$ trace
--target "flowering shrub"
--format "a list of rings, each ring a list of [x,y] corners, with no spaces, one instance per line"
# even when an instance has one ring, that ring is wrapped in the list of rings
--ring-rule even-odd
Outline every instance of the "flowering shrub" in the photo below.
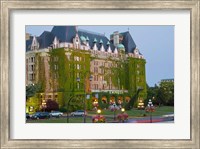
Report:
[[[128,114],[126,113],[122,113],[117,115],[117,119],[121,122],[127,121],[128,119]]]
[[[148,105],[145,109],[146,112],[155,112],[155,107],[154,106],[152,107],[148,107]]]
[[[95,115],[97,116],[92,117],[92,122],[95,123],[105,123],[105,117],[100,115]]]
[[[94,107],[98,107],[99,106],[98,102],[94,102],[92,103]]]
[[[113,106],[115,105],[111,105],[110,107],[109,105],[109,108],[112,112],[120,109],[117,105]]]

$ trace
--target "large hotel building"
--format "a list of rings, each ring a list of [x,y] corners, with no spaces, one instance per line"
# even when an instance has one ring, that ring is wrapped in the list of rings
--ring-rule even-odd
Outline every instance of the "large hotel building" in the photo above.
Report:
[[[89,100],[87,102],[92,104],[96,100],[102,108],[106,108],[110,104],[116,103],[125,106],[130,102],[132,98],[136,98],[134,102],[146,98],[146,83],[145,64],[146,62],[136,45],[129,31],[119,33],[121,32],[116,31],[108,38],[103,34],[96,33],[89,31],[78,29],[78,26],[54,26],[50,32],[45,31],[38,37],[26,34],[26,86],[36,84],[41,86],[41,91],[34,95],[38,98],[39,104],[39,108],[45,106],[45,102],[49,99],[57,101],[60,107],[65,106],[68,99],[72,96],[76,96],[88,94],[91,95]],[[27,106],[30,108],[32,102],[27,101]],[[132,102],[129,106],[133,106]]]

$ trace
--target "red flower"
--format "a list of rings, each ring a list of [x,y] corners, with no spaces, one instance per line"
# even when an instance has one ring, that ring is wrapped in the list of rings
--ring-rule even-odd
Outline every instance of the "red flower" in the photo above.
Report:
[[[105,117],[100,115],[95,115],[97,116],[92,117],[92,122],[95,123],[105,123]]]
[[[123,121],[128,119],[128,114],[126,113],[122,113],[117,115],[117,119],[120,121]]]

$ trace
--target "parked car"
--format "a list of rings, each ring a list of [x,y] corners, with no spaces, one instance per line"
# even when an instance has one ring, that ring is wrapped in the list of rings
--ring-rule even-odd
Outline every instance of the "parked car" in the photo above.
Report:
[[[33,114],[31,118],[32,119],[45,119],[50,118],[50,116],[48,112],[37,112]]]
[[[52,111],[50,114],[51,117],[59,117],[63,116],[63,113],[59,111]]]
[[[168,115],[163,115],[163,116],[166,120],[173,121],[174,119],[174,114],[166,114]]]
[[[26,120],[29,119],[30,119],[30,117],[29,113],[26,113]]]
[[[71,113],[71,116],[84,116],[84,110],[78,110],[76,111]],[[85,115],[87,115],[87,112],[85,110]]]

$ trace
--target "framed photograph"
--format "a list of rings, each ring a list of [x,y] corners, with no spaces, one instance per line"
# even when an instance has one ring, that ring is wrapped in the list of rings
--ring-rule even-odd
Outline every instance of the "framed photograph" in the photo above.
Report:
[[[1,148],[113,148],[200,148],[199,137],[199,107],[199,62],[199,1],[94,1],[1,1],[1,8],[1,130]]]

